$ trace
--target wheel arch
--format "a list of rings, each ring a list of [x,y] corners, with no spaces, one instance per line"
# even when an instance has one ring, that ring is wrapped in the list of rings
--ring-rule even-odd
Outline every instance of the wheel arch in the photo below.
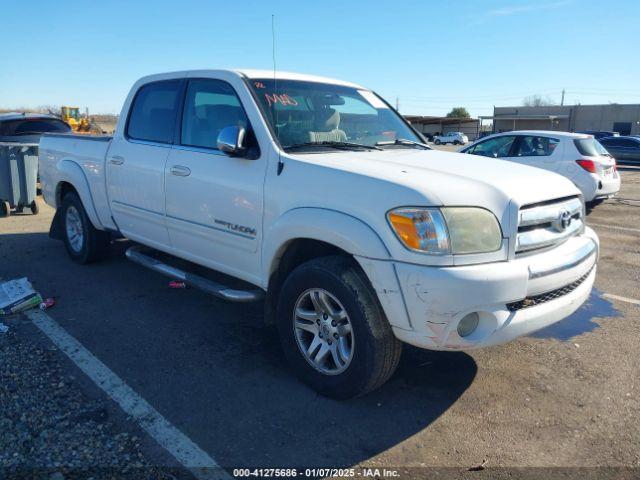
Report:
[[[334,210],[312,207],[304,207],[290,210],[279,218],[267,232],[263,245],[263,281],[266,285],[270,276],[278,267],[279,262],[285,252],[294,241],[302,240],[315,241],[330,245],[348,254],[371,258],[382,259],[390,258],[389,251],[379,235],[367,224],[361,220],[348,214]]]
[[[65,194],[71,191],[75,192],[79,197],[92,224],[97,229],[104,230],[97,214],[88,181],[84,172],[80,166],[72,160],[67,159],[59,162],[58,166],[58,170],[60,177],[55,190],[55,196],[56,208],[59,209]]]
[[[267,291],[267,299],[265,303],[265,318],[268,322],[272,321],[280,288],[289,273],[299,265],[314,258],[331,255],[353,256],[360,265],[360,257],[383,259],[389,259],[389,251],[374,230],[364,222],[348,214],[321,208],[297,208],[286,213],[270,228],[265,238],[263,249],[263,285]]]

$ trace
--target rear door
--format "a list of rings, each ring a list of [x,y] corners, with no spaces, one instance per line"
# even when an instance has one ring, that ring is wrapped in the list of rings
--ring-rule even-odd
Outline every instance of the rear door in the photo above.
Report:
[[[175,254],[198,263],[249,281],[258,282],[260,272],[259,249],[262,233],[263,187],[266,170],[266,156],[260,154],[252,134],[247,134],[248,141],[253,142],[256,159],[232,157],[217,149],[217,137],[224,127],[239,126],[251,131],[247,116],[238,95],[230,83],[217,79],[189,79],[186,91],[181,122],[174,147],[171,152],[165,169],[167,225]]]
[[[160,249],[169,250],[170,243],[165,221],[165,198],[164,185],[165,165],[171,149],[178,108],[184,82],[178,79],[154,82],[143,85],[136,94],[131,106],[123,136],[115,136],[106,158],[107,181],[110,205],[114,219],[120,231],[129,238]]]
[[[557,172],[561,172],[561,144],[560,139],[547,136],[537,135],[518,135],[516,143],[509,154],[509,159],[517,162],[535,167]]]

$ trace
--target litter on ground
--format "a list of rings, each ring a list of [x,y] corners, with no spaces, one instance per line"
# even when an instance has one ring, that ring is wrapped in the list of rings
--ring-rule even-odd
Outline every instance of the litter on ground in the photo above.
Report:
[[[6,315],[20,312],[38,306],[43,300],[39,293],[34,290],[31,284],[26,277],[22,278],[11,280],[0,283],[0,314]]]
[[[40,304],[39,306],[40,310],[46,310],[54,306],[55,304],[55,299],[51,297],[44,299]]]

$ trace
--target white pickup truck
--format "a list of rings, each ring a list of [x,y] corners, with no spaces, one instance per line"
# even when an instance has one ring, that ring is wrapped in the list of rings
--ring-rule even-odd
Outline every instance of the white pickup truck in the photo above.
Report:
[[[373,91],[355,84],[312,76],[275,72],[203,70],[154,75],[137,81],[126,100],[113,138],[55,134],[45,135],[40,142],[40,171],[45,202],[57,209],[50,236],[64,240],[70,258],[83,264],[102,257],[114,235],[121,235],[136,243],[126,253],[131,260],[231,301],[264,301],[266,319],[277,324],[285,354],[296,374],[320,393],[340,399],[360,395],[385,383],[399,362],[402,342],[434,350],[463,350],[502,343],[557,322],[575,311],[589,296],[596,273],[598,238],[585,224],[584,204],[579,190],[566,178],[540,169],[498,160],[432,150],[402,117]],[[206,273],[214,270],[232,276],[234,285],[213,281],[208,275],[177,267],[176,263],[194,264]]]

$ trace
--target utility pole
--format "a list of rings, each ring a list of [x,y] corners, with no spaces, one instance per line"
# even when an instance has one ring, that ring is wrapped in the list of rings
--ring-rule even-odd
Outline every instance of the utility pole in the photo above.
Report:
[[[396,97],[396,111],[400,112],[399,111],[399,97]]]
[[[560,106],[563,106],[564,104],[565,93],[565,89],[563,89],[562,92],[561,101]]]

